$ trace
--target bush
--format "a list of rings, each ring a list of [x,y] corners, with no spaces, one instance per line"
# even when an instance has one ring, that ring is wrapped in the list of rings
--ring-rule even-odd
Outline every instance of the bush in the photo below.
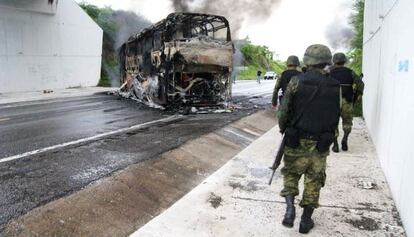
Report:
[[[285,64],[279,61],[273,60],[273,52],[271,52],[267,46],[254,45],[250,42],[248,38],[244,40],[242,46],[241,44],[240,51],[242,52],[244,59],[244,63],[247,67],[247,69],[238,73],[238,78],[242,80],[252,79],[256,79],[257,75],[257,71],[261,70],[264,74],[267,71],[275,71],[279,76],[284,69],[285,71]]]

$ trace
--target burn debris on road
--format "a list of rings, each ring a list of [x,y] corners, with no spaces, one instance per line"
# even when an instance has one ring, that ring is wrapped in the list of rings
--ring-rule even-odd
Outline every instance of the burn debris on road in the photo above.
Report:
[[[268,101],[264,96],[244,97],[240,97],[232,98],[232,100],[227,103],[223,104],[203,106],[197,105],[174,104],[166,107],[144,100],[140,100],[135,97],[129,92],[116,91],[112,91],[108,93],[109,95],[118,96],[128,100],[137,101],[135,102],[141,103],[149,107],[166,111],[168,113],[172,114],[177,113],[186,115],[191,114],[211,114],[228,113],[232,113],[238,110],[263,109],[268,108]]]
[[[128,97],[131,96],[152,106],[157,105],[166,107],[171,106],[188,106],[192,107],[213,106],[225,106],[231,97],[231,76],[234,47],[231,38],[229,24],[226,18],[214,15],[187,13],[172,13],[165,19],[144,30],[140,33],[132,36],[121,47],[119,51],[121,66],[121,93],[126,93]]]

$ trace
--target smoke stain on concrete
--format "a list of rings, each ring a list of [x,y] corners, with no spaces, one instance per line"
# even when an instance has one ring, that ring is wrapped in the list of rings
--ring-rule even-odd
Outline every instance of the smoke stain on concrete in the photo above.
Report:
[[[250,181],[245,185],[244,185],[239,182],[233,181],[231,181],[227,184],[234,189],[237,189],[249,192],[253,192],[261,189],[263,189],[257,186],[258,182],[256,181]]]
[[[214,192],[210,193],[210,198],[209,196],[208,202],[210,202],[211,206],[215,208],[216,210],[220,205],[221,207],[221,203],[223,200],[221,196],[217,196]]]
[[[229,181],[229,186],[233,188],[234,189],[239,189],[243,188],[243,185],[239,182],[235,182],[231,181],[230,183]]]
[[[372,231],[378,230],[379,229],[379,225],[377,221],[371,218],[367,217],[361,216],[361,219],[347,219],[346,222],[350,224],[356,228],[363,230]]]

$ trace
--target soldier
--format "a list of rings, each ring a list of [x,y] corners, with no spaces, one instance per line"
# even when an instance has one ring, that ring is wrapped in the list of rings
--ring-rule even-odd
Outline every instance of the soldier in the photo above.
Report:
[[[294,198],[299,194],[298,183],[302,175],[304,175],[304,187],[302,200],[299,205],[303,208],[299,229],[299,233],[307,233],[313,228],[314,223],[311,217],[315,208],[319,207],[319,193],[325,182],[326,159],[329,154],[329,149],[335,137],[335,130],[339,122],[340,110],[340,85],[338,81],[328,76],[324,68],[331,63],[332,55],[328,47],[319,44],[309,46],[306,50],[303,60],[307,67],[307,72],[293,77],[289,83],[280,107],[278,113],[280,131],[286,135],[286,145],[284,153],[284,166],[281,171],[283,175],[284,186],[281,192],[281,196],[285,197],[287,208],[282,224],[288,227],[293,227],[295,216]]]
[[[277,81],[274,90],[272,100],[272,107],[276,107],[278,103],[278,93],[281,88],[282,91],[282,96],[279,98],[281,102],[281,98],[282,99],[285,92],[288,84],[292,77],[297,75],[301,73],[301,72],[296,69],[300,65],[298,57],[294,55],[290,55],[292,56],[289,56],[286,62],[287,66],[287,70],[283,71],[281,76]]]
[[[347,61],[345,54],[341,53],[337,53],[333,56],[333,60],[334,66],[330,70],[330,75],[339,81],[341,85],[342,96],[341,105],[341,115],[344,134],[343,138],[341,142],[342,150],[347,152],[348,148],[348,137],[352,129],[353,111],[353,103],[361,99],[363,93],[364,85],[360,77],[355,74],[352,70],[344,66]],[[339,148],[338,144],[337,139],[339,132],[337,131],[333,146],[331,151],[339,152]]]
[[[261,82],[261,76],[262,72],[259,70],[257,72],[257,83],[260,84]]]

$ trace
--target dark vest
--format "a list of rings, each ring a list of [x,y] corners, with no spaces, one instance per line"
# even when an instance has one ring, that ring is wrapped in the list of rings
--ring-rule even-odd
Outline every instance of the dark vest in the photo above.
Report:
[[[306,105],[306,108],[302,116],[297,122],[295,126],[300,132],[313,135],[316,135],[327,132],[334,132],[338,124],[340,115],[340,85],[338,81],[328,76],[320,74],[319,72],[314,71],[310,71],[299,76],[299,86],[297,91],[293,98],[293,111],[291,121],[299,116],[300,113]],[[307,106],[306,104],[309,99],[317,88],[320,82],[321,84],[319,90],[311,102]]]
[[[342,97],[346,99],[346,101],[350,102],[350,104],[353,100],[353,88],[352,86],[354,82],[353,74],[351,69],[344,67],[336,67],[330,71],[330,75],[334,78],[340,82],[341,86],[342,93]]]
[[[280,77],[281,83],[282,94],[283,96],[286,91],[287,85],[288,85],[292,77],[302,73],[296,70],[289,69],[282,72],[281,79]]]

